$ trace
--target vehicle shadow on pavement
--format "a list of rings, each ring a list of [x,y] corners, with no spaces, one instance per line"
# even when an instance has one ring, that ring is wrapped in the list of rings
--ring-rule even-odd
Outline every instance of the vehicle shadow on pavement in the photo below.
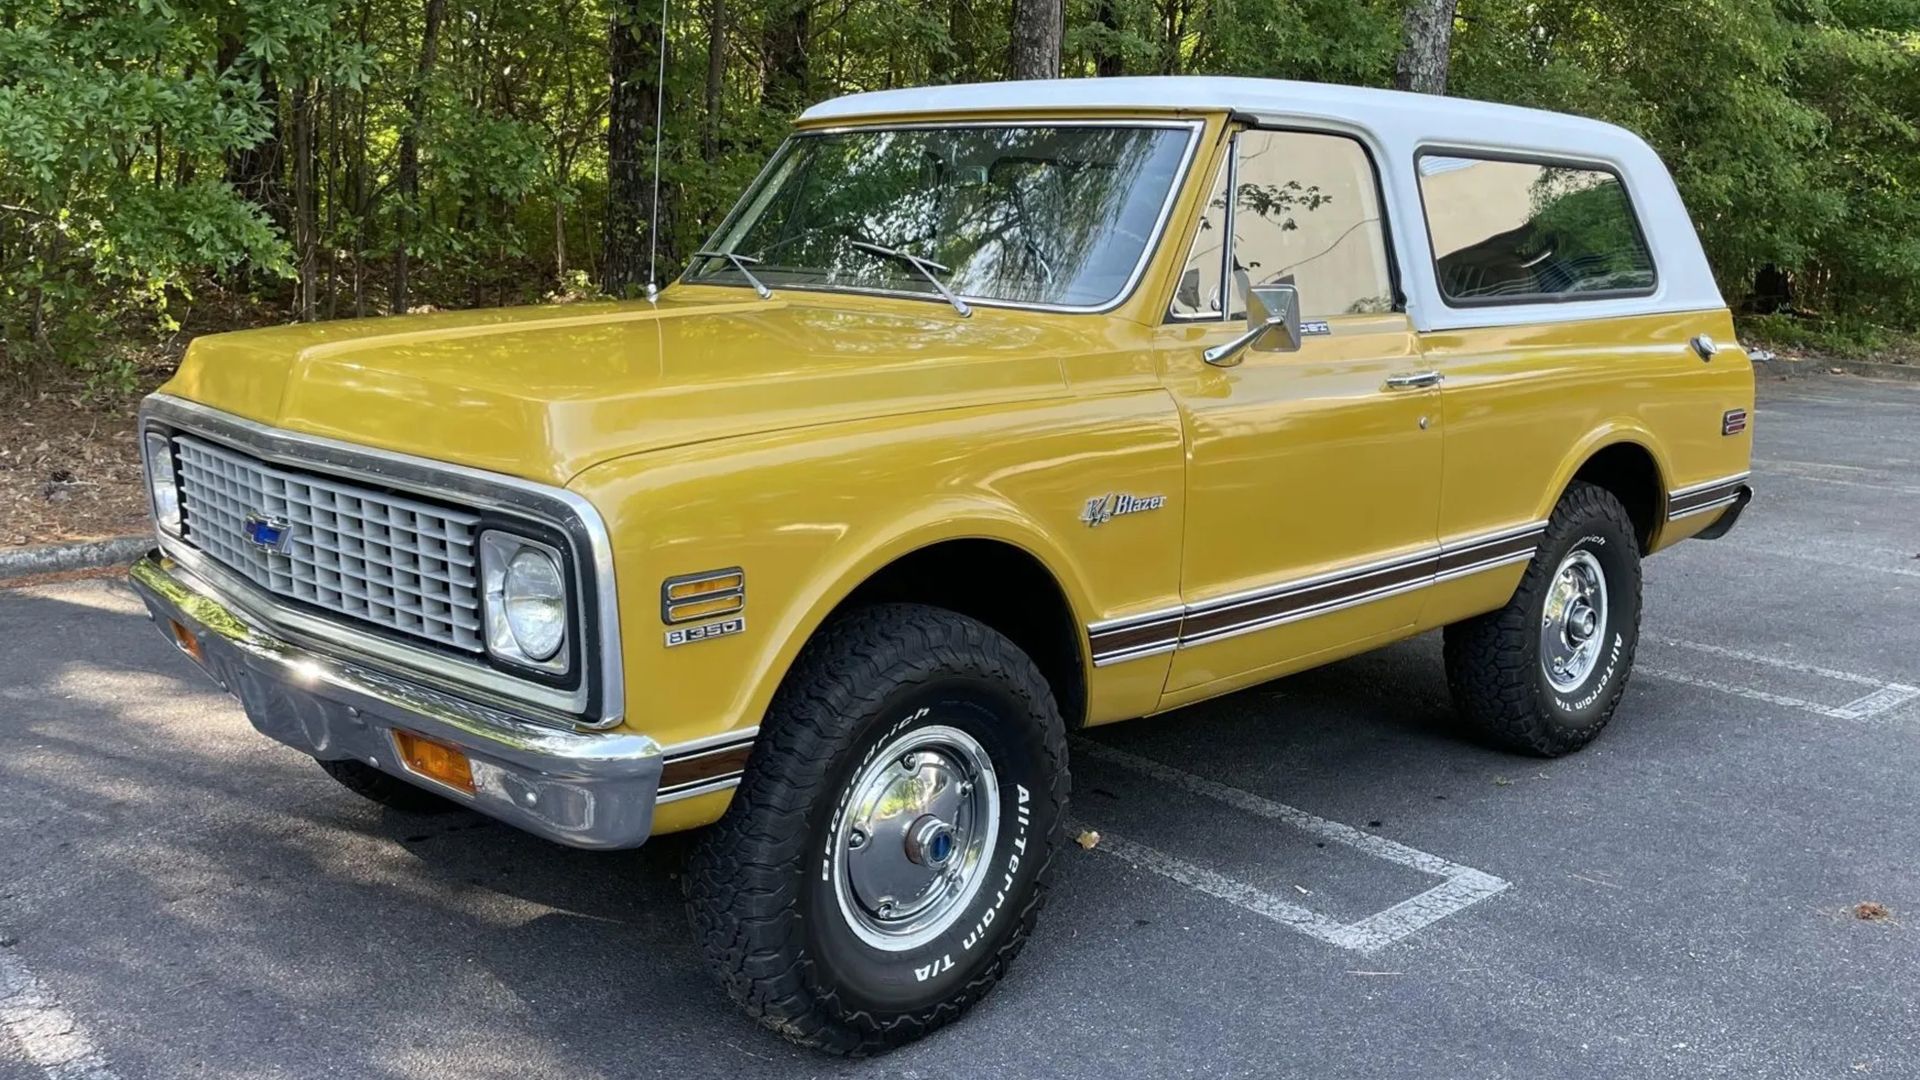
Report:
[[[95,1037],[129,1075],[165,1074],[171,1066],[143,1057],[188,1041],[211,1075],[256,1073],[263,1062],[357,1076],[416,1075],[436,1063],[474,1058],[515,1062],[519,1075],[624,1075],[641,1061],[651,1070],[851,1074],[875,1071],[790,1047],[742,1016],[708,974],[685,919],[678,875],[691,839],[665,836],[632,853],[568,850],[465,810],[422,816],[382,809],[339,788],[305,757],[255,734],[236,705],[153,631],[128,593],[91,584],[0,594],[0,781],[15,809],[0,822],[0,929],[17,934],[39,973],[86,1016],[119,1018]],[[1385,777],[1447,777],[1493,753],[1458,744],[1430,640],[1272,683],[1197,708],[1078,737],[1122,746],[1198,773],[1232,759],[1266,790],[1300,792],[1306,804],[1414,816],[1431,796]],[[1056,980],[1102,970],[1113,942],[1099,882],[1131,870],[1068,844],[1056,872],[1056,902],[1029,962],[961,1028],[1005,1032],[1014,1045],[1044,1037],[1028,1028],[1034,997],[1061,992]],[[918,1063],[968,1059],[952,1028],[914,1048]],[[58,657],[37,656],[34,641],[67,643]],[[1451,766],[1434,763],[1434,743],[1452,745]]]

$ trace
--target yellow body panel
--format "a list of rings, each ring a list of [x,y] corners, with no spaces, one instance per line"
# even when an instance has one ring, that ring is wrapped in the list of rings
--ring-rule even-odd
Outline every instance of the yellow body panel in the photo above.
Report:
[[[1181,406],[1188,433],[1187,545],[1182,561],[1183,601],[1193,606],[1277,582],[1310,578],[1432,547],[1438,515],[1441,461],[1437,390],[1382,391],[1387,376],[1409,371],[1420,362],[1418,341],[1404,313],[1334,317],[1327,336],[1306,336],[1298,353],[1246,351],[1234,367],[1209,366],[1199,354],[1242,331],[1241,322],[1170,326],[1163,334],[1164,379]],[[1292,658],[1413,627],[1423,599],[1413,590],[1317,617],[1239,634],[1177,652],[1168,690],[1178,692],[1248,675]]]
[[[1719,434],[1724,411],[1752,407],[1752,369],[1736,347],[1705,363],[1685,343],[1698,332],[1733,339],[1725,311],[1565,323],[1545,304],[1538,324],[1418,334],[1405,313],[1339,316],[1295,353],[1246,352],[1239,367],[1210,367],[1198,354],[1241,330],[1241,323],[1168,324],[1163,316],[1225,141],[1226,116],[1212,113],[1160,243],[1133,293],[1105,314],[1060,314],[979,306],[968,319],[935,300],[783,290],[764,302],[746,288],[674,285],[658,300],[335,322],[200,339],[164,392],[276,426],[568,487],[597,506],[613,539],[630,726],[668,746],[753,728],[806,640],[859,585],[901,557],[945,541],[984,540],[1020,549],[1047,569],[1072,610],[1088,698],[1083,722],[1100,723],[1166,710],[1502,606],[1520,578],[1523,563],[1397,590],[1358,603],[1098,665],[1088,626],[1205,608],[1260,590],[1435,552],[1451,543],[1541,521],[1593,453],[1622,442],[1643,448],[1657,465],[1663,492],[1744,472],[1752,436]],[[734,566],[745,570],[745,631],[676,648],[666,644],[659,594],[665,578]],[[712,822],[731,796],[720,791],[660,806],[657,832]],[[1165,497],[1164,506],[1090,527],[1080,518],[1089,500],[1112,494]],[[1386,392],[1385,377],[1416,369],[1442,372],[1441,388]],[[1716,512],[1657,527],[1654,548],[1712,524]]]

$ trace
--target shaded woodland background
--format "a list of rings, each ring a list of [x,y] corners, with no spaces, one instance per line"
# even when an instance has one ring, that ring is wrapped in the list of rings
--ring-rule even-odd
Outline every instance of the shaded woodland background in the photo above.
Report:
[[[1597,115],[1643,133],[1673,168],[1730,300],[1747,312],[1781,312],[1775,330],[1865,341],[1920,326],[1920,0],[1248,0],[668,0],[664,118],[655,118],[659,0],[0,0],[0,383],[50,370],[84,377],[101,392],[135,388],[141,358],[188,333],[229,326],[628,293],[645,282],[654,126],[665,124],[659,243],[663,282],[708,233],[805,105],[845,91],[1026,76],[1221,73],[1406,87]]]

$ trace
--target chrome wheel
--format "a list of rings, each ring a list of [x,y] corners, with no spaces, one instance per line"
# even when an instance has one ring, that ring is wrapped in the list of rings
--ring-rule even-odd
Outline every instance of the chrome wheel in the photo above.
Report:
[[[1557,690],[1567,693],[1580,687],[1592,673],[1601,655],[1608,612],[1607,580],[1595,554],[1583,549],[1570,552],[1558,566],[1545,600],[1540,631],[1540,662],[1549,683]]]
[[[999,791],[991,761],[980,743],[963,731],[944,725],[912,730],[873,754],[857,773],[832,837],[834,887],[842,914],[853,931],[869,945],[892,952],[921,946],[949,929],[979,891],[996,842],[999,823]]]

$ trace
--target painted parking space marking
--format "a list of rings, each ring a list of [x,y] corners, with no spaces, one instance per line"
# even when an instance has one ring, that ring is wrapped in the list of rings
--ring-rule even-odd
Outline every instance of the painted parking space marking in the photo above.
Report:
[[[0,1032],[21,1049],[27,1059],[39,1067],[48,1080],[115,1080],[115,1074],[74,1017],[68,1013],[12,949],[0,949]]]
[[[1843,469],[1848,467],[1796,462],[1774,461],[1762,466],[1758,473],[1763,478],[1775,476],[1789,479],[1809,481],[1903,495],[1920,495],[1920,487],[1883,480],[1829,475],[1826,470]]]
[[[1255,816],[1281,822],[1317,839],[1342,845],[1373,857],[1444,879],[1430,889],[1355,922],[1343,923],[1307,908],[1294,901],[1156,849],[1137,840],[1103,831],[1097,848],[1128,863],[1341,948],[1362,952],[1373,952],[1510,887],[1508,881],[1400,843],[1116,748],[1078,739],[1073,752],[1153,779]]]
[[[1715,551],[1734,556],[1778,557],[1861,572],[1885,574],[1901,577],[1920,578],[1913,555],[1896,549],[1825,543],[1817,549],[1807,547],[1797,542],[1773,543],[1756,543],[1757,537],[1748,537],[1736,542],[1724,542]]]
[[[1641,664],[1637,669],[1654,677],[1841,720],[1863,720],[1881,717],[1920,699],[1920,688],[1815,664],[1716,645],[1664,638],[1659,643],[1683,650],[1813,676],[1868,689],[1840,704],[1829,704],[1651,664]]]

